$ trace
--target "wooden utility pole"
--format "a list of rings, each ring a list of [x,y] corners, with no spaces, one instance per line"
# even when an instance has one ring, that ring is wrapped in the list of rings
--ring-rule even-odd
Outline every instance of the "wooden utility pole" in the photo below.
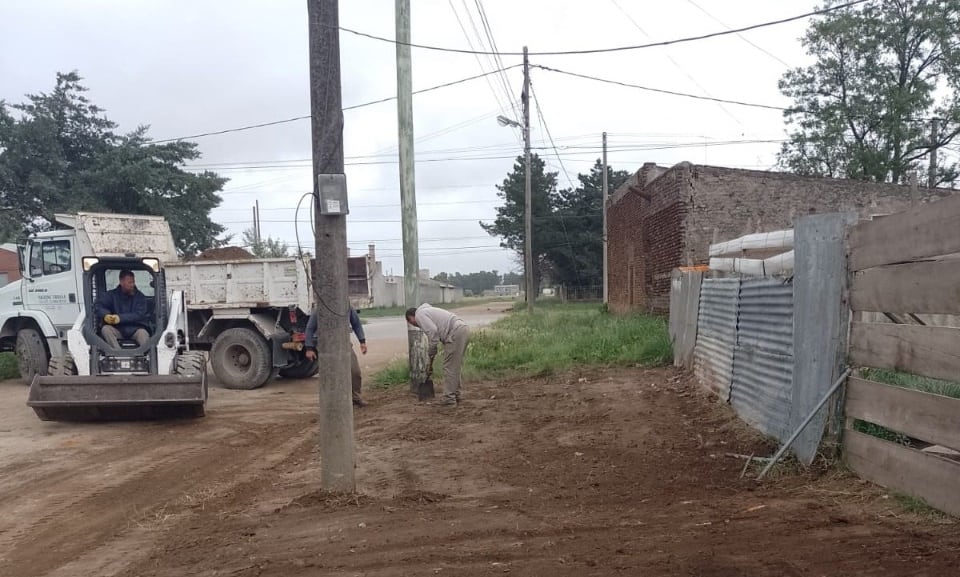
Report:
[[[412,77],[410,0],[396,0],[395,7],[397,81],[399,170],[402,220],[402,240],[404,264],[404,300],[406,308],[420,306],[419,283],[418,227],[415,188],[414,138],[412,102]],[[424,345],[422,331],[418,328],[407,325],[408,336],[409,383],[411,392],[415,393],[426,376],[427,351]]]
[[[608,190],[607,138],[607,132],[602,132],[602,171],[602,203],[603,227],[602,231],[603,251],[603,303],[608,304],[608,263],[607,212]]]
[[[532,186],[530,140],[530,82],[528,52],[528,48],[523,46],[523,69],[524,81],[522,94],[524,147],[525,155],[525,243],[524,253],[525,259],[524,269],[527,310],[532,313],[536,294],[533,263],[532,232]]]
[[[931,147],[929,160],[928,177],[928,188],[935,188],[937,180],[938,149],[939,129],[939,121],[936,117],[931,120],[931,132],[930,143]]]
[[[317,258],[315,290],[318,325],[318,360],[320,367],[320,386],[319,445],[321,461],[321,485],[324,490],[335,492],[355,492],[355,455],[350,370],[349,316],[346,229],[347,198],[344,174],[344,164],[338,17],[338,0],[308,0],[310,77],[316,237],[315,248]]]

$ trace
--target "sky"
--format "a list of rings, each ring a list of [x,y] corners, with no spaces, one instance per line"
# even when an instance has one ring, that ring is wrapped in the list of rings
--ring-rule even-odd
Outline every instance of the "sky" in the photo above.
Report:
[[[566,188],[601,157],[601,133],[608,132],[608,162],[613,168],[635,172],[647,161],[669,166],[683,161],[764,170],[772,168],[785,133],[781,111],[664,94],[576,77],[572,73],[668,91],[781,107],[789,104],[776,87],[785,70],[810,63],[799,40],[810,21],[806,19],[737,34],[669,46],[593,54],[541,55],[537,52],[573,51],[643,44],[701,35],[795,16],[816,9],[816,1],[725,0],[411,0],[413,43],[460,49],[490,50],[491,38],[501,53],[516,53],[529,46],[534,102],[531,113],[532,145]],[[306,0],[0,0],[0,99],[19,103],[25,94],[52,90],[56,72],[79,71],[91,97],[123,131],[147,124],[154,140],[178,138],[310,115]],[[518,259],[479,226],[496,218],[497,188],[522,152],[522,133],[496,123],[498,114],[520,120],[521,55],[504,54],[499,58],[412,48],[413,89],[420,90],[507,67],[503,72],[413,96],[420,267],[436,272],[519,271]],[[313,246],[309,201],[297,204],[312,187],[310,120],[299,120],[260,128],[195,138],[203,155],[190,170],[213,170],[231,179],[212,218],[237,238],[252,225],[252,207],[259,202],[262,234],[311,251]],[[345,111],[344,141],[350,210],[347,235],[351,256],[364,255],[372,242],[386,272],[403,273],[395,100]],[[346,107],[396,96],[396,45],[341,31],[342,104]],[[349,0],[340,2],[340,26],[389,39],[395,37],[394,2],[387,0]]]

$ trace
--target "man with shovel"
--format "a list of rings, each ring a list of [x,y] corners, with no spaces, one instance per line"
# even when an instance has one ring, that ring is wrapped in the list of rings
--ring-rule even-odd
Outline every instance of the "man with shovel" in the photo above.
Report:
[[[406,321],[411,325],[419,327],[427,335],[429,342],[427,372],[427,379],[431,376],[433,363],[438,351],[439,344],[443,342],[444,352],[444,363],[443,396],[437,404],[446,407],[456,407],[460,400],[460,390],[462,369],[470,332],[468,325],[456,315],[446,310],[433,307],[426,303],[417,308],[409,308],[405,314]]]

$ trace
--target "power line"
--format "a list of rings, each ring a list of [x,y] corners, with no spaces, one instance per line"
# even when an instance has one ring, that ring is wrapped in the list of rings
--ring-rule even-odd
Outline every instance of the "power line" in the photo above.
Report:
[[[712,98],[711,94],[668,53],[665,53],[666,58],[706,96]],[[649,39],[649,35],[619,3],[617,0],[610,0],[618,9],[645,37]],[[725,107],[721,103],[714,101],[723,112],[735,121],[738,125],[743,126],[742,122]]]
[[[774,54],[755,43],[745,36],[737,32],[737,36],[742,40],[751,46],[777,61],[783,65],[789,68],[792,66]],[[687,0],[687,2],[716,22],[728,29],[731,29],[728,25],[703,8],[693,0]]]
[[[698,142],[629,147],[613,149],[614,152],[635,152],[723,146],[757,144],[784,143],[786,139],[746,139],[742,140],[711,142]],[[509,160],[516,159],[519,155],[496,155],[494,156],[467,156],[417,159],[416,163],[426,163],[493,160]],[[208,167],[201,170],[213,170],[219,172],[237,170],[249,171],[260,170],[278,170],[293,169],[302,170],[310,166],[306,165],[281,165],[277,166],[265,165],[232,166],[220,168],[216,167]],[[371,161],[351,162],[344,163],[347,166],[359,166],[390,165],[397,164],[398,160],[375,160]],[[562,153],[566,157],[573,156],[592,155],[597,153],[592,151]],[[537,150],[550,150],[552,147],[532,147]],[[191,166],[184,169],[191,170]]]
[[[151,141],[150,144],[159,144],[184,140],[190,140],[203,137],[232,133],[273,126],[309,119],[312,115],[304,115],[286,119],[209,132],[174,138],[164,139]],[[517,64],[501,70],[495,70],[477,75],[415,91],[411,94],[420,94],[460,84],[481,78],[521,66]],[[342,111],[347,111],[396,100],[396,95],[342,108]]]
[[[589,80],[668,95],[715,102],[750,107],[781,111],[788,110],[784,107],[749,102],[698,95],[650,87],[597,77],[589,75],[567,71],[541,65],[533,65],[533,67],[547,71],[579,78]]]
[[[557,50],[551,51],[529,52],[528,56],[548,56],[583,55],[635,50],[699,41],[787,23],[807,18],[826,14],[865,3],[872,0],[857,0],[829,7],[782,19],[760,23],[735,29],[730,29],[702,35],[637,45],[578,50]],[[402,43],[414,48],[453,53],[510,56],[522,56],[523,52],[499,52],[470,50],[412,43]],[[358,36],[394,44],[399,44],[397,40],[382,37],[340,26],[339,30]]]

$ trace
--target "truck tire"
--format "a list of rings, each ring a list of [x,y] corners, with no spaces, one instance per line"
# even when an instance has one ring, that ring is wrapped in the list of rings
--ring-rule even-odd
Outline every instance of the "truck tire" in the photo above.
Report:
[[[233,328],[224,331],[216,339],[211,350],[212,367],[223,387],[230,389],[250,390],[263,386],[273,375],[272,352],[269,344],[259,333],[247,328]]]
[[[288,379],[300,379],[312,377],[317,374],[319,367],[317,360],[310,361],[305,358],[301,358],[297,364],[280,370],[279,375]]]
[[[35,375],[46,376],[49,363],[49,357],[41,334],[33,328],[25,328],[18,331],[15,347],[15,353],[21,378],[27,385],[31,384]]]

